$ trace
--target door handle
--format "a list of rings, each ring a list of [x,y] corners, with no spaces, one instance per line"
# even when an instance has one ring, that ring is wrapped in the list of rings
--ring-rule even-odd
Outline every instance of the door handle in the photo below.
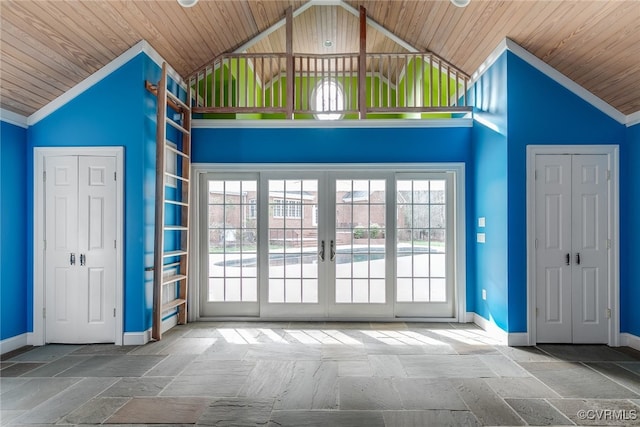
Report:
[[[577,253],[576,254],[576,262],[579,266],[581,262],[581,261],[579,252]]]
[[[570,265],[570,255],[568,252],[566,255],[566,265]]]
[[[331,240],[330,245],[330,261],[335,261],[336,256],[336,252],[334,242],[335,241]]]
[[[86,258],[84,254],[80,254],[80,265],[83,266],[85,265]]]
[[[325,242],[323,239],[321,242],[320,249],[318,253],[318,256],[321,262],[324,262],[325,258]]]
[[[75,253],[70,253],[70,265],[75,265],[76,260]]]

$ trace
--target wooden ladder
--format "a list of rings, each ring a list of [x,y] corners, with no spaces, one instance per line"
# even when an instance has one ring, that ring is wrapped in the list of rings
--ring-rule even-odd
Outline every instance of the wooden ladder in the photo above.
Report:
[[[154,249],[153,316],[152,339],[161,340],[163,313],[178,308],[178,324],[187,324],[187,296],[189,249],[190,168],[191,140],[191,88],[187,89],[186,103],[168,90],[167,65],[163,62],[161,78],[157,85],[146,83],[146,88],[157,96],[156,168],[155,238]],[[176,233],[180,235],[178,248],[165,250],[166,233]],[[175,173],[167,171],[166,152],[174,153],[178,159]],[[176,197],[167,198],[166,178],[175,180],[177,186]],[[174,209],[176,220],[174,224],[165,224],[168,209]],[[172,133],[179,141],[171,141],[168,137],[167,127],[175,129]],[[169,294],[166,290],[169,285],[176,287],[170,297],[164,296]],[[175,112],[172,119],[167,113],[168,107]]]

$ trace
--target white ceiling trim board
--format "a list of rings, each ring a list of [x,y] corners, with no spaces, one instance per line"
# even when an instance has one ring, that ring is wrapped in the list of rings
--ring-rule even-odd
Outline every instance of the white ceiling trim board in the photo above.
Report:
[[[24,128],[28,128],[28,118],[19,114],[0,108],[0,121],[1,121],[20,127]]]
[[[311,0],[292,12],[294,18],[314,6],[339,6],[351,13],[359,17],[359,11],[341,0]],[[236,53],[243,53],[254,45],[286,24],[286,18],[283,18],[242,45],[233,51]],[[375,21],[367,16],[367,24],[410,52],[420,52],[415,47],[391,32]]]
[[[469,87],[473,86],[478,80],[495,62],[504,52],[508,50],[527,63],[545,75],[599,110],[621,124],[626,124],[630,121],[627,116],[609,104],[569,78],[508,38],[504,38],[489,56],[472,75]]]
[[[372,19],[367,16],[366,20],[367,24],[383,34],[397,44],[409,51],[409,52],[416,53],[420,52],[419,50],[384,27]],[[340,1],[337,3],[347,11],[359,17],[359,10],[346,3],[342,1]]]
[[[631,114],[627,116],[626,126],[629,127],[639,124],[640,124],[640,110],[636,112]]]
[[[277,22],[266,29],[236,49],[235,48],[234,53],[245,53],[246,50],[252,47],[257,43],[277,30],[282,27],[286,24],[286,18],[283,18]],[[311,7],[323,3],[312,0],[293,11],[293,18],[298,16],[307,10]]]
[[[27,123],[30,127],[51,114],[96,84],[127,63],[141,53],[145,53],[150,58],[161,67],[163,62],[166,62],[158,52],[145,40],[141,40],[122,54],[88,77],[52,101],[28,117]],[[183,88],[187,88],[181,76],[168,64],[168,75],[180,84]]]

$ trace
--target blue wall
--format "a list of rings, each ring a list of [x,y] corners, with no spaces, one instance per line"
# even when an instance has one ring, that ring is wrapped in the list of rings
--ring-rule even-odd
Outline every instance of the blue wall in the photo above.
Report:
[[[141,54],[68,103],[30,128],[28,134],[30,151],[34,147],[105,146],[125,146],[124,165],[125,172],[124,195],[124,260],[124,332],[144,331],[151,326],[152,297],[149,289],[145,289],[145,267],[154,264],[146,261],[149,239],[153,239],[153,209],[149,215],[149,206],[153,206],[155,174],[155,97],[144,89],[145,78],[154,81],[158,80],[159,68],[145,54]],[[32,330],[33,290],[33,277],[29,271],[29,289],[28,306],[29,330]],[[33,206],[31,201],[28,206],[29,243],[33,232]],[[33,162],[30,154],[28,161],[28,188],[33,188]],[[33,263],[31,243],[28,247],[29,267]]]
[[[27,264],[26,259],[27,249],[26,228],[27,198],[32,195],[27,190],[25,170],[27,162],[27,154],[26,129],[4,122],[0,122],[0,210],[2,214],[0,220],[0,341],[28,332],[26,307],[27,303]]]
[[[640,239],[640,194],[638,190],[640,186],[640,142],[640,124],[627,128],[627,138],[625,146],[625,155],[621,157],[621,167],[626,171],[626,175],[621,178],[621,184],[625,182],[625,186],[620,188],[621,198],[621,287],[620,291],[621,305],[621,332],[627,332],[640,337],[640,311],[637,306],[640,301],[640,265],[635,258],[638,253],[638,243]]]
[[[198,163],[385,163],[432,162],[464,162],[466,166],[466,205],[473,206],[473,192],[471,162],[471,127],[455,128],[402,128],[396,129],[374,128],[355,128],[243,129],[208,129],[198,128],[193,130],[192,161]],[[474,311],[473,235],[467,231],[467,311]],[[466,230],[472,230],[473,219],[467,215]]]
[[[527,306],[526,289],[527,272],[526,253],[526,146],[546,144],[621,144],[620,155],[624,159],[625,127],[531,66],[511,52],[507,52],[508,136],[508,229],[509,243],[508,247],[509,259],[508,273],[509,281],[508,299],[509,313],[508,332],[525,332],[527,328],[526,310]],[[621,224],[622,235],[628,224]],[[621,177],[625,176],[626,170],[621,170]]]
[[[507,213],[508,209],[507,138],[507,59],[504,53],[477,81],[470,94],[470,99],[474,107],[474,125],[472,134],[473,146],[473,191],[475,195],[474,204],[467,210],[473,225],[469,230],[475,246],[475,312],[486,319],[491,320],[504,330],[508,330],[508,286],[509,278],[507,269],[508,263],[508,230]],[[486,243],[476,243],[476,233],[485,233]],[[483,228],[478,227],[478,217],[484,217],[487,225]],[[486,290],[487,300],[482,299],[482,289]]]

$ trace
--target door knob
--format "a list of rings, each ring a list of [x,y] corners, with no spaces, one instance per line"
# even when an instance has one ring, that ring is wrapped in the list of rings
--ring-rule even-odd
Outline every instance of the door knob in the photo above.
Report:
[[[331,240],[330,245],[330,261],[335,261],[336,255],[335,245],[333,240]]]
[[[576,254],[576,262],[579,266],[581,262],[581,261],[579,252],[577,253]]]
[[[80,254],[80,265],[83,266],[85,265],[86,258],[84,254]]]
[[[70,265],[75,265],[76,260],[75,253],[70,253]]]
[[[570,265],[570,255],[568,252],[566,255],[566,265]]]

